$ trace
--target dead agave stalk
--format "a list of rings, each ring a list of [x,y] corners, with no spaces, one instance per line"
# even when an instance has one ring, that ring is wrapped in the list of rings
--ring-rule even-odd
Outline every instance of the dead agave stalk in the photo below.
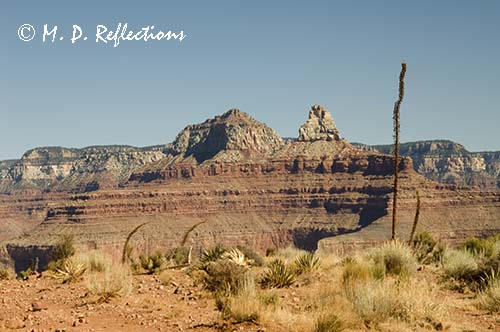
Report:
[[[146,222],[146,223],[141,224],[134,228],[128,235],[124,244],[122,252],[122,263],[124,264],[126,263],[127,255],[127,249],[129,245],[129,242],[131,238],[138,230],[150,222]]]
[[[394,140],[394,175],[393,202],[392,225],[392,235],[391,237],[394,241],[397,237],[396,229],[397,227],[397,208],[398,186],[399,157],[399,147],[400,125],[400,107],[403,100],[404,94],[404,79],[406,71],[406,63],[402,62],[401,65],[401,70],[399,78],[399,95],[397,100],[394,105],[393,118]]]
[[[411,245],[417,228],[417,226],[419,219],[421,202],[420,197],[419,191],[417,189],[416,194],[417,204],[416,209],[415,216],[411,232],[410,237],[408,241],[408,244]]]

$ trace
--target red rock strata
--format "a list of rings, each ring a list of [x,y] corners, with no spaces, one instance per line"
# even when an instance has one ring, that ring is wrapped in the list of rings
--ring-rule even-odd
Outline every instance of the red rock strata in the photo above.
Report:
[[[25,193],[0,197],[0,216],[5,221],[1,227],[11,234],[22,228],[25,235],[7,241],[7,251],[22,269],[35,253],[44,263],[47,259],[39,250],[49,245],[62,233],[74,234],[81,245],[90,248],[99,247],[119,255],[128,232],[139,224],[148,223],[132,238],[137,252],[179,246],[185,234],[193,225],[201,223],[188,236],[187,245],[199,250],[214,243],[243,244],[259,250],[292,244],[308,249],[345,250],[356,244],[368,244],[388,238],[392,189],[393,160],[392,156],[356,149],[340,137],[331,119],[322,124],[322,118],[314,118],[319,114],[327,114],[324,109],[314,105],[305,129],[301,129],[301,140],[285,143],[269,129],[238,110],[196,126],[189,126],[177,137],[172,155],[136,169],[120,187],[80,193]],[[500,193],[442,184],[428,180],[414,172],[410,159],[403,159],[400,165],[401,172],[400,235],[406,236],[415,208],[415,193],[418,188],[422,198],[421,227],[449,240],[491,233],[500,229]],[[256,148],[252,148],[251,141],[255,142]]]

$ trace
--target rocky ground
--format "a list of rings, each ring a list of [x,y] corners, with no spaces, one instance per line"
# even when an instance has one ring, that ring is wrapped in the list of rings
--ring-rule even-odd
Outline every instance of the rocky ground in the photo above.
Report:
[[[96,297],[88,293],[85,281],[68,284],[62,284],[45,273],[41,278],[33,277],[26,281],[14,280],[0,281],[0,331],[7,331],[65,332],[75,331],[255,331],[300,331],[300,325],[294,326],[293,318],[285,324],[280,309],[276,309],[276,322],[273,322],[272,314],[263,322],[252,322],[238,323],[222,320],[216,308],[212,294],[206,291],[183,271],[169,270],[167,275],[136,275],[133,279],[133,292],[126,297],[113,299],[108,303],[100,303]],[[500,331],[500,314],[489,314],[475,308],[475,295],[471,292],[460,293],[442,287],[437,290],[436,297],[441,299],[440,310],[444,310],[443,320],[432,324],[421,323],[410,327],[393,322],[383,324],[379,327],[379,331],[422,331],[443,330],[456,332],[489,331]],[[307,310],[312,295],[321,292],[321,280],[328,277],[317,275],[318,283],[305,279],[290,288],[271,291],[279,297],[279,306],[296,313]],[[435,282],[435,275],[433,271],[425,269],[418,272],[417,278]],[[367,331],[365,327],[354,326],[346,331]]]

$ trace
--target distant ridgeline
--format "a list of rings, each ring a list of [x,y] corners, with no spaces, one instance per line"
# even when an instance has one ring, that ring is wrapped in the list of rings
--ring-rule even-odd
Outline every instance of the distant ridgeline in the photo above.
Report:
[[[400,154],[412,158],[414,169],[419,173],[430,179],[444,183],[452,184],[476,186],[487,189],[500,188],[500,151],[492,152],[469,152],[460,144],[446,140],[428,140],[400,144]],[[355,146],[370,151],[374,151],[389,154],[393,153],[393,145],[369,145],[358,143],[351,143]]]

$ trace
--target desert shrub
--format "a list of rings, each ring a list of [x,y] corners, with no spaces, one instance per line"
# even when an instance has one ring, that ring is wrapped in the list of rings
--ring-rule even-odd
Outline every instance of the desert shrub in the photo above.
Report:
[[[478,270],[478,265],[476,259],[470,251],[460,250],[454,250],[446,253],[443,260],[443,269],[445,277],[463,281],[473,280]]]
[[[349,285],[354,282],[363,281],[367,281],[371,279],[380,279],[384,278],[385,274],[385,266],[380,264],[371,264],[369,262],[362,260],[352,260],[351,262],[345,263],[343,267],[342,278],[342,283],[345,285]]]
[[[216,261],[221,259],[223,254],[227,251],[222,245],[218,244],[212,248],[207,249],[203,251],[202,255],[200,258],[200,262],[203,264],[207,264],[207,263]]]
[[[281,259],[275,259],[268,267],[263,276],[261,280],[261,284],[265,287],[274,287],[279,288],[288,287],[292,285],[295,281],[295,274],[292,269],[287,266]]]
[[[494,278],[487,283],[488,285],[483,291],[479,293],[478,298],[477,306],[481,309],[485,310],[491,313],[500,312],[500,278]]]
[[[8,269],[4,267],[1,267],[0,265],[0,280],[6,280],[10,279],[10,273]]]
[[[388,241],[378,248],[374,249],[369,255],[376,265],[379,264],[384,266],[386,274],[401,276],[408,276],[416,270],[416,259],[412,252],[411,248],[402,242],[398,241]]]
[[[164,261],[164,259],[163,255],[160,251],[156,251],[155,253],[147,255],[141,254],[139,258],[141,266],[146,272],[148,274],[153,274],[159,271],[163,265]]]
[[[260,300],[262,304],[269,306],[274,306],[278,305],[279,301],[279,297],[278,296],[275,292],[271,291],[272,292],[266,292],[260,295]]]
[[[17,274],[17,279],[24,280],[28,280],[30,276],[34,275],[36,273],[30,268],[25,269],[27,270],[19,271]]]
[[[101,252],[99,251],[93,251],[82,257],[80,257],[80,260],[84,261],[87,267],[87,270],[91,272],[104,272],[108,266],[112,265],[112,261]]]
[[[294,263],[294,268],[298,275],[303,274],[311,272],[313,270],[318,268],[320,264],[319,259],[318,257],[315,257],[313,253],[311,253],[307,252],[297,257]]]
[[[275,255],[276,253],[276,249],[274,248],[270,248],[272,247],[266,249],[266,257],[270,257]]]
[[[165,270],[158,274],[158,281],[159,281],[161,285],[165,286],[170,284],[171,283],[173,278],[172,277],[171,270]]]
[[[74,237],[71,235],[61,235],[59,240],[52,248],[50,256],[52,261],[63,261],[68,258],[75,254]]]
[[[427,264],[438,262],[442,260],[445,249],[445,245],[442,243],[434,239],[430,233],[423,232],[416,235],[412,243],[414,254],[417,259],[420,263]]]
[[[343,324],[341,320],[336,315],[330,314],[331,315],[326,315],[320,316],[317,320],[315,324],[314,332],[340,332],[344,330]]]
[[[493,243],[494,242],[489,239],[470,238],[463,243],[462,248],[471,253],[474,255],[479,256],[491,257],[493,253]]]
[[[237,292],[233,293],[225,291],[218,292],[215,294],[216,306],[221,313],[223,319],[232,319],[234,323],[251,322],[258,322],[260,315],[260,305],[256,296],[255,283],[253,278],[249,274],[245,274],[245,276],[242,280]]]
[[[59,280],[63,283],[69,283],[74,282],[80,280],[83,275],[87,269],[86,264],[77,260],[73,258],[69,258],[64,260],[60,268],[57,269],[54,274],[54,277]]]
[[[190,249],[186,247],[178,247],[171,249],[166,253],[165,258],[171,262],[175,265],[183,265],[188,264],[189,259],[189,255]]]
[[[250,248],[243,246],[237,246],[236,248],[243,253],[248,260],[252,261],[252,265],[255,266],[263,266],[264,264],[264,260],[261,255],[256,252]]]
[[[132,275],[129,267],[122,265],[115,265],[108,268],[103,272],[98,272],[90,274],[87,281],[87,289],[93,294],[99,297],[98,301],[105,302],[109,302],[112,298],[124,296],[128,295],[132,289]]]
[[[204,288],[215,293],[220,293],[222,292],[236,294],[240,289],[245,281],[246,275],[248,273],[248,269],[229,260],[222,259],[217,261],[208,263],[203,269],[206,273],[202,278]]]

